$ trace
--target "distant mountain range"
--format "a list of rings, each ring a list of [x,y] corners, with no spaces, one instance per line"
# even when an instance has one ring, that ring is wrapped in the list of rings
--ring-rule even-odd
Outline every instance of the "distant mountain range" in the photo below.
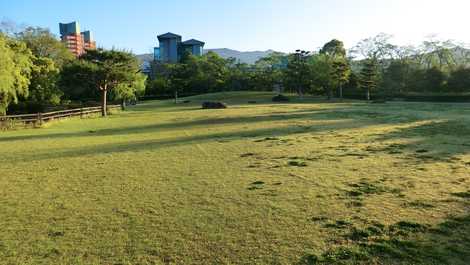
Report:
[[[267,56],[275,51],[271,50],[263,51],[250,51],[244,52],[230,49],[226,48],[221,48],[219,49],[204,49],[204,53],[211,51],[216,53],[223,58],[227,59],[228,58],[234,58],[238,60],[242,63],[253,64],[259,59]],[[153,60],[153,54],[142,54],[136,56],[144,63],[149,62]]]
[[[225,48],[220,48],[222,49],[208,49],[203,51],[206,53],[210,51],[211,51],[216,53],[223,58],[234,58],[238,60],[242,63],[253,64],[260,59],[267,56],[272,53],[276,51],[272,50],[260,51],[248,51],[244,52]]]

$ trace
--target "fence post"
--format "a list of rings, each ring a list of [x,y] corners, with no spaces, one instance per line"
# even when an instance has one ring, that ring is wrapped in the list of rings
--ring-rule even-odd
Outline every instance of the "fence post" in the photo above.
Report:
[[[37,113],[37,120],[39,124],[40,127],[42,124],[42,114],[41,113]]]
[[[83,108],[80,108],[80,117],[82,120],[83,116]]]

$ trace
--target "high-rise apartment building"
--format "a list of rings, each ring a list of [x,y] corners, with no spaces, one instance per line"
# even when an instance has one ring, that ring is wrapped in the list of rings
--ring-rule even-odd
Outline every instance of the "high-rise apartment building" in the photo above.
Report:
[[[85,51],[91,49],[96,49],[96,43],[93,38],[91,31],[80,32],[80,28],[79,23],[74,21],[70,23],[59,23],[61,39],[66,45],[69,50],[77,57],[87,52]]]
[[[193,39],[183,42],[181,36],[173,33],[167,33],[158,36],[159,43],[159,47],[154,47],[154,60],[165,63],[176,63],[180,61],[181,57],[185,51],[196,56],[201,56],[203,53],[204,42]]]

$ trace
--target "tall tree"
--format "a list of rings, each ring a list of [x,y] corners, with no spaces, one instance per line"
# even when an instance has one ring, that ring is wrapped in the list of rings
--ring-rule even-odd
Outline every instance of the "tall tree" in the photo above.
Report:
[[[447,70],[451,70],[457,65],[456,59],[454,55],[454,51],[456,50],[457,46],[453,41],[449,40],[438,40],[435,36],[431,36],[426,40],[424,41],[421,47],[421,51],[427,70],[435,67],[442,71]]]
[[[113,98],[116,99],[121,100],[122,108],[124,109],[127,101],[135,100],[140,96],[144,95],[146,86],[147,75],[142,74],[138,73],[133,80],[127,82],[119,83],[113,91]]]
[[[351,72],[349,64],[346,58],[339,58],[332,62],[332,72],[334,83],[338,85],[339,89],[339,97],[343,99],[343,86],[349,79]]]
[[[364,39],[359,42],[354,48],[353,46],[352,52],[359,55],[363,58],[375,60],[376,62],[380,62],[381,60],[385,60],[392,57],[395,49],[395,45],[391,44],[390,40],[393,36],[383,33],[381,33],[376,36],[369,38]]]
[[[33,64],[31,76],[31,82],[29,86],[29,96],[28,100],[43,103],[48,103],[56,105],[60,103],[61,95],[62,97],[63,93],[58,87],[57,84],[59,77],[60,70],[59,70],[51,59],[44,57],[39,57],[33,56]]]
[[[448,81],[448,87],[450,91],[455,92],[466,92],[470,91],[470,68],[468,68],[460,67],[451,73],[451,74]]]
[[[326,57],[327,61],[331,66],[329,71],[331,81],[330,83],[330,87],[328,87],[328,99],[331,99],[333,90],[331,86],[335,86],[339,87],[340,98],[342,98],[342,88],[343,84],[347,81],[350,73],[349,63],[346,57],[346,50],[343,42],[336,39],[334,39],[327,43],[326,43],[320,51],[320,53]]]
[[[202,59],[201,63],[201,76],[205,83],[207,92],[214,92],[224,90],[228,76],[228,71],[227,64],[228,66],[228,61],[217,54],[213,52],[209,52],[200,58]]]
[[[285,81],[288,86],[294,87],[295,91],[301,96],[304,94],[305,90],[310,88],[313,79],[312,74],[311,67],[308,63],[309,58],[311,58],[311,53],[308,51],[300,50],[296,50],[296,52],[289,55],[287,67],[285,71]]]
[[[28,89],[30,82],[31,69],[33,65],[32,62],[32,56],[31,52],[24,43],[18,41],[7,37],[0,32],[0,114],[4,114],[10,103],[18,101],[18,97],[28,95]]]
[[[365,90],[366,94],[366,98],[369,102],[371,91],[374,90],[377,86],[377,64],[375,60],[369,59],[367,60],[366,60],[362,69],[360,73],[359,83],[361,87]]]
[[[18,39],[26,43],[26,45],[32,52],[36,57],[45,57],[53,60],[56,66],[60,68],[65,63],[75,58],[73,54],[68,50],[64,43],[58,40],[48,29],[37,27],[28,27],[20,32],[16,34]]]
[[[107,105],[108,91],[115,89],[119,84],[130,84],[139,78],[140,67],[137,58],[132,54],[128,52],[112,50],[96,49],[98,50],[90,50],[80,58],[79,63],[71,64],[70,69],[65,69],[66,75],[63,75],[62,83],[74,83],[75,80],[81,80],[81,83],[86,86],[91,83],[101,94],[101,100],[102,116],[107,116]],[[130,89],[132,87],[124,86]]]
[[[335,58],[345,58],[346,56],[346,49],[344,48],[344,44],[343,42],[336,39],[334,39],[324,45],[320,51],[321,54],[324,54],[330,57]]]
[[[352,48],[351,53],[357,55],[360,59],[365,60],[363,59],[374,61],[377,65],[381,74],[384,74],[389,62],[393,58],[396,46],[390,43],[392,36],[384,33],[377,34],[377,36],[365,39],[360,41],[356,46]]]
[[[94,78],[94,73],[96,65],[90,62],[83,60],[74,60],[64,66],[61,71],[59,80],[58,85],[64,94],[64,98],[71,100],[96,99],[100,97],[100,92],[96,85]]]
[[[276,85],[280,85],[282,82],[282,73],[281,69],[283,68],[286,61],[286,57],[284,54],[277,52],[273,52],[267,56],[260,59],[255,63],[255,68],[258,80],[263,79],[261,86],[268,90],[272,90]]]
[[[230,90],[250,90],[254,87],[252,79],[254,75],[254,71],[250,71],[250,67],[247,63],[242,63],[234,58],[229,58],[228,63],[229,75],[227,81],[227,85]]]
[[[313,54],[308,61],[308,64],[311,72],[312,80],[312,88],[311,92],[318,92],[322,93],[325,92],[329,98],[331,98],[333,83],[334,82],[332,74],[333,70],[331,61],[328,55],[322,54]]]

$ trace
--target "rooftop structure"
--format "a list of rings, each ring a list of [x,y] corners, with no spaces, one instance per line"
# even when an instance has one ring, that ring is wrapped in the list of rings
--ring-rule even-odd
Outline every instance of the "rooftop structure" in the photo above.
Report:
[[[180,61],[182,56],[184,52],[188,52],[196,56],[201,56],[203,53],[204,42],[198,40],[192,39],[183,42],[181,36],[173,33],[168,32],[164,34],[157,36],[159,43],[159,47],[154,47],[154,59],[161,62],[166,63],[176,63]]]
[[[96,43],[93,39],[93,36],[91,31],[80,32],[80,27],[79,23],[74,21],[70,23],[59,23],[61,39],[66,45],[69,50],[77,57],[87,52],[85,51],[91,49],[96,49]]]

